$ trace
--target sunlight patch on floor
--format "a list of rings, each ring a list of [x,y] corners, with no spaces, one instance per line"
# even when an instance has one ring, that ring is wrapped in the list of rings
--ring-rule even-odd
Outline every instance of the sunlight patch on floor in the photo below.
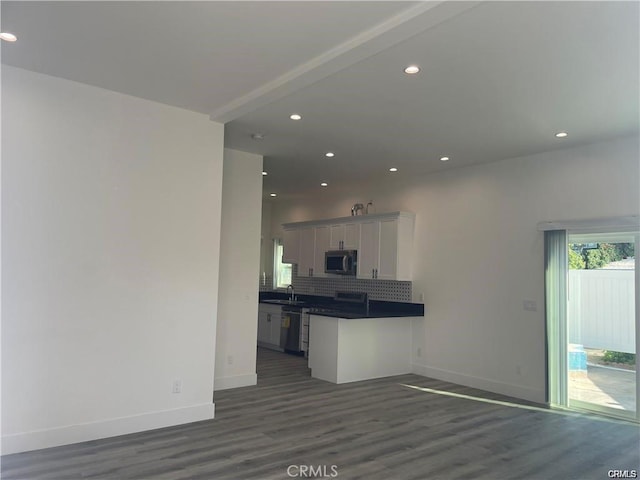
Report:
[[[594,420],[628,424],[632,422],[622,419],[616,419],[595,415],[589,415],[565,410],[554,407],[550,408],[539,407],[514,403],[463,394],[452,392],[405,384],[399,384],[409,388],[427,393],[446,396],[502,406],[552,414],[584,418]]]

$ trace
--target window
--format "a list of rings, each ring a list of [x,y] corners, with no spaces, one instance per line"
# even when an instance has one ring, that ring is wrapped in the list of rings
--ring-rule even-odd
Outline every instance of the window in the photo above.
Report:
[[[274,288],[285,288],[292,283],[292,265],[288,263],[282,263],[283,247],[282,243],[280,239],[274,239],[274,273],[273,277],[274,281]]]

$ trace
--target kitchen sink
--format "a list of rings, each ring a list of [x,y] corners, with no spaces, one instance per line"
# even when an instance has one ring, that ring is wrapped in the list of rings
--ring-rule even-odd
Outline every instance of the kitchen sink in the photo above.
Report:
[[[294,300],[278,299],[269,299],[265,300],[262,300],[262,303],[267,303],[274,304],[283,305],[302,306],[307,304],[307,302],[303,301]]]

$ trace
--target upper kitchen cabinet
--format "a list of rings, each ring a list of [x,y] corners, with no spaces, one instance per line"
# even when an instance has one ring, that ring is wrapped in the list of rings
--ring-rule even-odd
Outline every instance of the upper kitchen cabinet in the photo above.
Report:
[[[307,227],[296,229],[284,229],[283,256],[283,263],[294,263],[298,265],[297,276],[308,277],[314,276],[319,277],[327,276],[324,272],[324,254],[329,249],[330,231],[328,226],[318,226],[320,227],[307,226]]]
[[[306,227],[299,230],[299,246],[298,269],[298,276],[313,276],[315,264],[315,227]]]
[[[401,213],[389,217],[362,222],[360,226],[360,244],[358,252],[358,278],[389,280],[411,280],[413,232],[414,228],[414,215]]]
[[[312,273],[313,277],[326,277],[325,268],[325,254],[330,248],[330,230],[329,226],[320,226],[315,228],[315,244],[314,267]]]
[[[365,279],[411,280],[412,253],[414,222],[414,214],[402,212],[356,216],[325,220],[291,223],[282,225],[285,231],[283,260],[292,259],[290,263],[298,263],[298,276],[314,276],[319,277],[328,276],[324,272],[324,253],[329,250],[357,250],[358,260],[357,277]],[[291,251],[287,253],[287,243]]]
[[[343,223],[335,224],[330,226],[330,248],[337,250],[358,250],[360,233],[360,223],[350,222],[348,223]]]
[[[300,230],[296,229],[285,229],[283,235],[283,248],[282,263],[298,264],[299,260],[300,248]]]
[[[376,279],[375,272],[379,266],[380,244],[380,221],[376,220],[364,221],[360,226],[360,247],[358,251],[358,263],[357,274],[358,278]]]

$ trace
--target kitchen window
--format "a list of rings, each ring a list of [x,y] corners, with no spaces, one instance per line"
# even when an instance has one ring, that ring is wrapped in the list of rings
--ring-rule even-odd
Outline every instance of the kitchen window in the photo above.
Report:
[[[286,263],[282,263],[283,247],[281,239],[274,239],[274,272],[273,276],[274,282],[274,288],[285,288],[292,283],[292,264]]]

